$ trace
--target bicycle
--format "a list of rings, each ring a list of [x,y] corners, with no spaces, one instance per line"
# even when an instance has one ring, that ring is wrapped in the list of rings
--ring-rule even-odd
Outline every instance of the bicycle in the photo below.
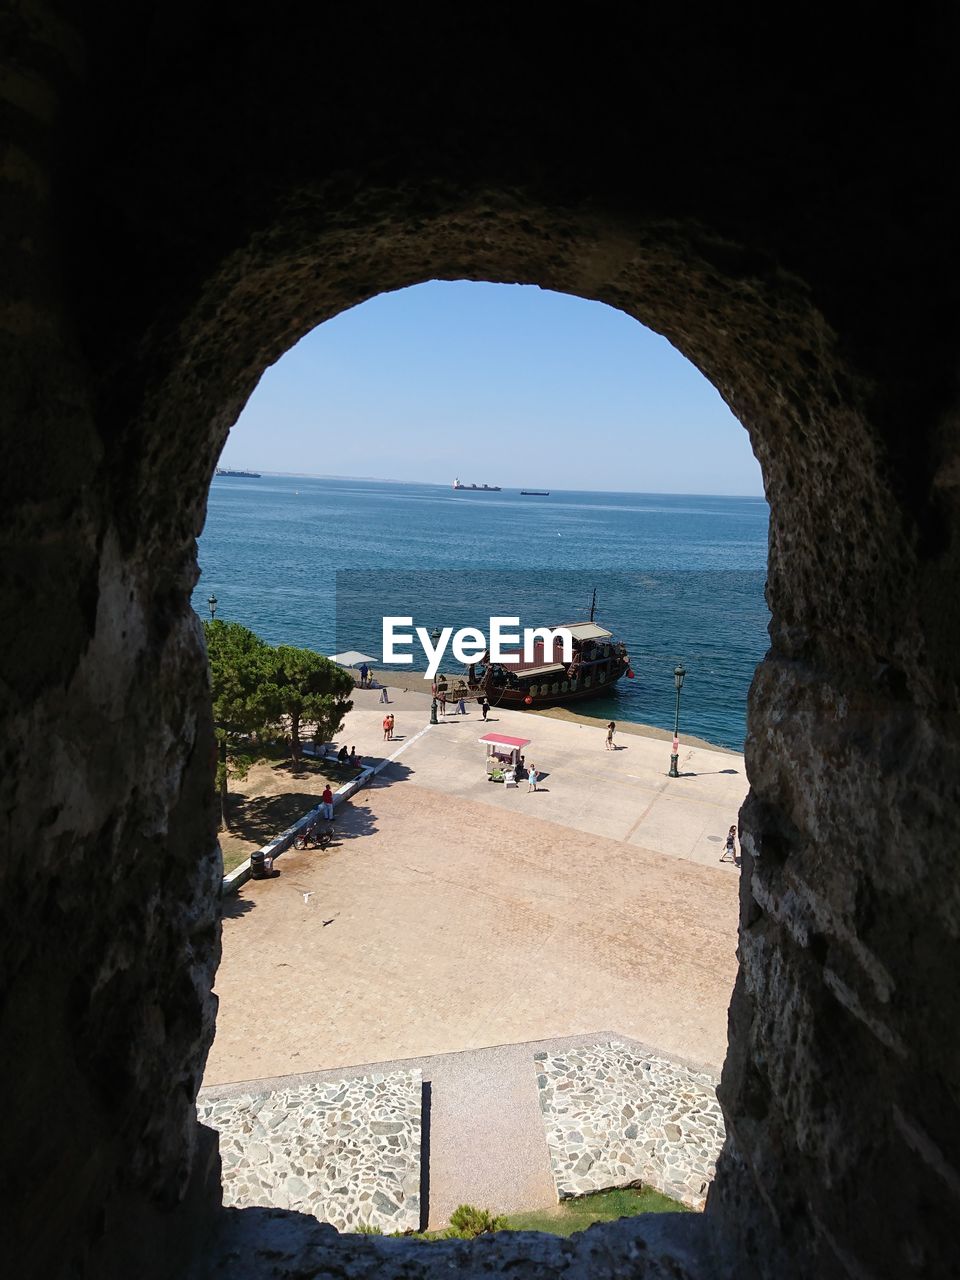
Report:
[[[335,834],[333,827],[320,830],[319,824],[315,824],[298,834],[294,841],[294,848],[300,850],[311,848],[317,848],[321,850],[326,850],[332,842]]]

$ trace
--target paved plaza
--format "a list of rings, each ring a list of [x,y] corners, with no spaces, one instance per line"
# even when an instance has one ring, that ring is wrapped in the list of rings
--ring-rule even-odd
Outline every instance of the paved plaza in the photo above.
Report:
[[[377,690],[357,690],[354,707],[338,740],[355,746],[366,758],[386,756],[400,749],[403,765],[415,772],[415,784],[517,813],[531,813],[576,830],[602,836],[715,868],[726,832],[735,819],[747,790],[742,754],[681,743],[678,779],[668,778],[670,742],[625,731],[616,734],[616,751],[605,750],[605,730],[596,726],[493,708],[485,725],[472,702],[465,717],[449,714],[425,733],[431,699],[425,694],[390,690],[390,708],[379,703]],[[486,781],[478,736],[489,731],[532,740],[524,755],[543,775],[543,797],[526,799],[526,784],[514,790]],[[381,725],[385,710],[395,713],[398,740],[384,744]]]
[[[223,958],[217,977],[220,1010],[205,1082],[216,1084],[612,1029],[673,1054],[717,1069],[725,1053],[727,1007],[735,975],[738,868],[718,861],[723,839],[746,789],[741,756],[702,749],[681,754],[682,778],[665,779],[664,743],[631,736],[620,752],[605,752],[600,732],[521,713],[500,713],[497,729],[534,739],[526,756],[545,772],[544,791],[508,790],[485,779],[478,715],[428,728],[429,699],[413,693],[393,697],[399,740],[383,745],[377,693],[361,690],[343,738],[369,758],[376,750],[399,754],[377,779],[337,813],[338,842],[327,851],[285,852],[276,879],[248,883],[225,903]]]
[[[203,1115],[224,1132],[226,1193],[232,1202],[302,1207],[349,1229],[366,1220],[388,1229],[412,1225],[419,1209],[438,1227],[461,1201],[507,1212],[554,1205],[558,1195],[642,1179],[699,1206],[722,1133],[711,1085],[725,1056],[727,1007],[735,976],[739,868],[719,857],[746,790],[742,756],[698,746],[681,748],[680,778],[668,779],[669,742],[623,733],[617,751],[605,751],[603,729],[545,717],[494,711],[484,726],[476,710],[429,725],[429,696],[390,691],[397,735],[385,744],[377,691],[361,690],[338,743],[354,744],[367,762],[386,761],[369,785],[336,810],[337,841],[328,849],[283,852],[275,879],[248,882],[224,900],[223,959],[216,979],[220,1008],[205,1080]],[[532,739],[525,756],[543,775],[537,794],[487,781],[479,735],[489,731]],[[420,1114],[419,1079],[424,1081],[423,1151],[415,1150]],[[404,1086],[382,1097],[386,1073]]]

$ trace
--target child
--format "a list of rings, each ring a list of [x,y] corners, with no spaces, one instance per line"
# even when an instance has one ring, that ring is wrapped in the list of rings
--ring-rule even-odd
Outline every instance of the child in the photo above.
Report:
[[[729,860],[736,863],[736,850],[735,846],[736,832],[736,825],[731,825],[727,835],[724,850],[720,857],[721,861]]]

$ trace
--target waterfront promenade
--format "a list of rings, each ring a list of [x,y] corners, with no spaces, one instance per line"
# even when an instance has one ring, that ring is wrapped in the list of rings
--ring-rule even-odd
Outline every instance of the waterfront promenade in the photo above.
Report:
[[[493,710],[485,726],[475,708],[429,727],[429,695],[390,691],[398,737],[384,744],[378,691],[360,690],[339,742],[356,746],[366,759],[393,756],[374,784],[338,812],[339,843],[328,851],[285,852],[274,880],[249,883],[225,903],[223,958],[216,985],[221,1005],[205,1083],[215,1084],[611,1029],[672,1054],[717,1068],[725,1054],[727,1006],[735,975],[738,868],[719,861],[723,839],[747,790],[741,755],[682,745],[679,779],[668,779],[669,743],[634,733],[619,736],[620,751],[605,752],[601,729],[557,719]],[[486,781],[480,736],[485,730],[531,738],[525,757],[543,772],[543,791],[533,794]]]

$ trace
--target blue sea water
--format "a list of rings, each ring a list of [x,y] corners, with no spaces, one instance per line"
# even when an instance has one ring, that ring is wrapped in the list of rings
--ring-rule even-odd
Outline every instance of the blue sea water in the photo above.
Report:
[[[594,586],[598,597],[597,619],[628,645],[635,679],[622,679],[610,696],[576,704],[584,713],[672,729],[675,704],[673,669],[680,660],[687,670],[681,701],[681,730],[738,750],[744,745],[746,697],[752,674],[767,648],[768,611],[765,603],[768,509],[764,499],[551,491],[550,497],[522,497],[519,492],[454,492],[450,487],[360,480],[267,476],[257,479],[216,477],[211,486],[206,526],[199,542],[200,580],[192,601],[201,617],[209,617],[206,600],[212,591],[219,599],[218,618],[241,622],[270,642],[309,647],[328,654],[354,648],[380,658],[383,614],[411,614],[417,626],[487,625],[491,614],[519,614],[522,626],[554,625],[587,617]]]

